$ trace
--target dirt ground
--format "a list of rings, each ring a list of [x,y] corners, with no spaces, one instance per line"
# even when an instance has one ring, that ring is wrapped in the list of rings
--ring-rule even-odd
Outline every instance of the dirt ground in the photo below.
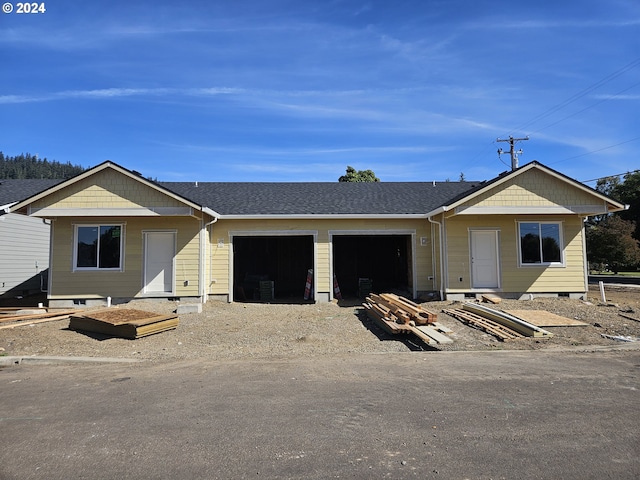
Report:
[[[503,343],[490,335],[466,325],[442,312],[442,308],[454,308],[454,302],[426,302],[422,306],[437,314],[440,323],[454,331],[448,335],[454,342],[450,344],[427,346],[413,336],[392,335],[385,332],[367,317],[359,301],[319,304],[271,304],[207,302],[201,314],[182,314],[177,329],[134,340],[108,337],[103,335],[73,331],[68,328],[69,320],[61,320],[0,330],[0,355],[31,356],[79,356],[133,358],[155,361],[204,358],[224,360],[248,358],[280,358],[294,356],[315,356],[358,353],[408,352],[418,350],[468,351],[518,349],[590,348],[594,346],[620,345],[628,343],[605,338],[601,334],[640,339],[640,287],[606,287],[607,304],[601,302],[599,289],[595,285],[590,292],[588,301],[559,298],[538,298],[523,301],[507,300],[490,307],[505,310],[544,310],[565,317],[586,322],[587,326],[545,327],[554,337],[541,339],[527,338]],[[176,301],[135,300],[115,308],[129,308],[164,314],[173,313],[178,305]],[[38,300],[24,299],[21,304],[36,305]]]

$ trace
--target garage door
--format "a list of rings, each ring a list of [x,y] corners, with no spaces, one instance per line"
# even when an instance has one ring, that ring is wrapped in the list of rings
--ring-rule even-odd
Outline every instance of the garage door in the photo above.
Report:
[[[308,270],[313,268],[313,235],[277,235],[273,236],[233,236],[234,280],[234,301],[255,301],[265,299],[260,290],[260,282],[268,281],[273,282],[273,292],[276,300],[297,302],[303,300],[306,280]]]
[[[333,247],[333,269],[341,291],[343,295],[354,296],[358,294],[360,277],[372,280],[373,292],[412,290],[411,257],[411,235],[334,235],[332,239]]]

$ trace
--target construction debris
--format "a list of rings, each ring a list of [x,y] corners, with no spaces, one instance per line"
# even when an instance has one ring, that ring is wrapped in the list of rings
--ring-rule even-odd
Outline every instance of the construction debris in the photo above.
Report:
[[[20,308],[2,308],[0,312],[0,323],[4,324],[0,328],[1,329],[10,329],[21,326],[26,326],[41,323],[69,319],[70,315],[77,312],[77,310],[62,310],[39,308],[28,309]]]
[[[552,333],[515,316],[508,313],[487,307],[483,305],[468,303],[463,303],[462,309],[491,320],[518,332],[525,336],[532,337],[552,337]]]
[[[70,321],[69,328],[73,330],[85,331],[130,339],[135,339],[173,329],[178,326],[179,320],[178,315],[164,315],[132,309],[111,308],[102,310],[83,313],[82,315],[73,315]]]
[[[489,295],[482,295],[482,298],[483,302],[486,302],[494,304],[498,304],[501,302],[501,298],[495,296]]]
[[[523,338],[522,334],[499,323],[471,312],[466,311],[462,309],[444,309],[443,312],[456,318],[466,324],[479,329],[496,337],[502,341],[508,341]]]
[[[438,343],[452,343],[451,339],[443,334],[452,331],[444,328],[436,322],[437,315],[423,308],[419,305],[406,298],[389,293],[371,294],[363,305],[369,317],[390,334],[409,333],[419,337],[425,344]]]
[[[544,310],[505,310],[505,312],[539,327],[585,327],[590,325],[584,322],[560,316]]]
[[[601,337],[617,341],[628,342],[637,342],[640,340],[636,337],[628,336],[624,336],[620,335],[616,336],[604,334],[601,334]]]

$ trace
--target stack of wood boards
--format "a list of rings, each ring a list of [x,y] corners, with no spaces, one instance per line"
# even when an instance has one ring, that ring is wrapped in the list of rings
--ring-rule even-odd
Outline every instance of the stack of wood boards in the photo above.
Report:
[[[481,316],[461,309],[443,309],[443,312],[456,318],[466,324],[479,329],[496,337],[502,341],[508,341],[523,338],[523,335],[518,332],[487,318]]]
[[[437,315],[423,308],[416,303],[406,298],[390,293],[384,293],[380,294],[371,294],[366,301],[372,302],[383,308],[390,319],[398,323],[408,324],[412,321],[417,325],[423,325],[432,324],[437,321]]]
[[[458,309],[446,310],[445,312],[459,319],[482,329],[494,335],[503,340],[508,340],[524,336],[540,338],[543,337],[552,337],[552,333],[511,314],[506,312],[490,308],[483,305],[468,303],[463,304],[462,309]]]
[[[69,328],[73,330],[85,331],[130,339],[134,339],[176,328],[179,322],[178,315],[160,315],[155,313],[132,309],[109,308],[109,309],[87,312],[81,315],[73,315],[70,321]]]
[[[74,314],[77,310],[60,310],[40,308],[6,307],[0,308],[0,329],[9,329],[21,326],[32,325],[46,322],[69,319],[70,314]]]
[[[411,333],[427,344],[436,343],[452,343],[451,339],[442,333],[451,332],[437,323],[437,315],[425,309],[408,299],[389,293],[384,293],[379,295],[375,294],[368,296],[363,304],[368,316],[387,332],[392,334],[403,333]]]

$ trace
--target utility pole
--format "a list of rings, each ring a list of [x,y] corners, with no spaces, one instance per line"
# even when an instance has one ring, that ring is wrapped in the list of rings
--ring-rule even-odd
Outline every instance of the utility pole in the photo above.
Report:
[[[509,152],[511,159],[511,166],[512,170],[518,169],[518,154],[522,154],[523,150],[521,149],[517,151],[515,149],[515,143],[519,141],[524,141],[529,140],[529,136],[522,138],[515,138],[511,136],[507,139],[497,139],[497,142],[509,142],[510,146]],[[500,148],[497,152],[499,156],[505,152]]]

